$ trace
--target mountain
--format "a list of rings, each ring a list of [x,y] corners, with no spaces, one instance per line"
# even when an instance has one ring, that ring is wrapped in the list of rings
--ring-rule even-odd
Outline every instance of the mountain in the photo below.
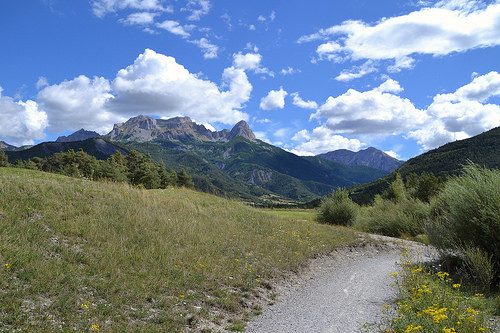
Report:
[[[322,154],[316,155],[318,157],[343,164],[352,166],[357,165],[368,166],[374,168],[391,172],[401,166],[405,162],[395,159],[384,152],[370,146],[369,148],[355,152],[344,149],[337,150]]]
[[[245,121],[241,121],[234,126],[232,130],[212,131],[201,125],[196,124],[188,117],[177,117],[169,119],[156,119],[146,116],[141,115],[130,119],[126,123],[115,124],[113,130],[105,136],[113,141],[127,141],[146,142],[158,139],[172,141],[192,140],[214,142],[227,142],[239,135],[251,141],[256,141],[255,136]]]
[[[101,135],[96,132],[92,131],[87,131],[82,128],[82,129],[79,130],[68,136],[61,136],[57,138],[56,142],[67,142],[82,141],[87,139],[101,137],[99,136]]]
[[[83,141],[63,142],[45,142],[21,151],[6,151],[10,163],[13,163],[17,160],[27,160],[34,157],[48,157],[58,152],[66,152],[71,149],[77,151],[82,148],[87,153],[94,156],[99,159],[105,159],[117,151],[127,155],[129,151],[101,138],[92,138]]]
[[[385,176],[388,172],[364,166],[349,166],[316,157],[301,157],[256,139],[255,135],[245,121],[240,121],[230,130],[212,131],[201,125],[196,124],[189,117],[178,117],[170,119],[155,119],[145,116],[130,118],[127,122],[115,125],[112,131],[103,137],[71,142],[45,142],[23,152],[7,152],[11,164],[17,159],[26,160],[35,156],[43,157],[49,156],[59,151],[77,150],[81,149],[99,159],[104,159],[119,149],[125,156],[133,149],[145,154],[150,154],[153,159],[163,163],[168,170],[179,171],[183,169],[191,175],[198,190],[212,193],[214,191],[219,195],[261,205],[274,204],[288,205],[306,202],[325,195],[340,187],[348,187]]]
[[[0,149],[5,150],[3,151],[13,150],[17,149],[17,147],[9,144],[3,141],[0,141]]]
[[[384,176],[387,172],[363,166],[347,166],[315,157],[304,158],[293,154],[259,140],[252,141],[242,136],[238,136],[227,142],[216,142],[188,140],[180,141],[171,141],[158,139],[147,142],[125,142],[125,148],[134,149],[142,153],[150,153],[155,160],[163,161],[167,168],[173,168],[177,170],[183,168],[192,175],[197,189],[211,192],[214,188],[221,194],[231,197],[237,197],[242,200],[255,202],[292,203],[304,202],[327,194],[339,187],[347,187]]]
[[[464,165],[470,161],[485,167],[493,169],[500,169],[500,126],[491,130],[470,138],[449,143],[408,160],[398,170],[403,178],[412,173],[419,175],[425,172],[433,172],[437,177],[443,178],[458,175]],[[380,194],[387,189],[394,178],[394,172],[392,174],[369,183],[356,186],[351,189],[352,193],[351,198],[360,203],[367,203],[371,201],[375,194]]]

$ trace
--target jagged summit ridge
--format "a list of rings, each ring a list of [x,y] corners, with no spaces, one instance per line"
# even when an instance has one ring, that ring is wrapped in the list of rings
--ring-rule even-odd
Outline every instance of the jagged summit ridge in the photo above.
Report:
[[[202,125],[197,124],[188,117],[176,117],[168,119],[156,119],[143,115],[128,119],[126,123],[115,124],[113,130],[105,136],[111,140],[116,141],[132,141],[145,142],[157,139],[161,139],[173,141],[180,141],[188,139],[193,139],[201,141],[224,142],[229,141],[238,136],[241,136],[252,141],[256,140],[255,136],[246,122],[243,120],[236,124],[231,131],[225,129],[221,131],[211,131]]]

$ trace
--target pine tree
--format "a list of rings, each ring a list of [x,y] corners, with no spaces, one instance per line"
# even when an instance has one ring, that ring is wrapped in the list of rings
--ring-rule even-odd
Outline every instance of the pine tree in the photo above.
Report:
[[[0,148],[0,167],[4,167],[8,166],[8,158],[4,151]]]

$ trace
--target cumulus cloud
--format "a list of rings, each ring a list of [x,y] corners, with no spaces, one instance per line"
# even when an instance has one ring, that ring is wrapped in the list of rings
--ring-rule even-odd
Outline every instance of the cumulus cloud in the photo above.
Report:
[[[340,135],[336,134],[328,128],[322,126],[314,129],[311,134],[308,130],[303,130],[295,134],[292,140],[297,141],[301,141],[308,140],[296,146],[291,152],[303,156],[311,156],[339,149],[347,149],[355,151],[358,151],[364,144],[357,139],[349,139]]]
[[[215,83],[200,79],[176,62],[174,58],[160,54],[148,49],[136,59],[133,65],[119,71],[112,85],[116,98],[109,103],[113,110],[131,116],[147,110],[149,114],[161,116],[174,116],[182,114],[204,122],[219,122],[227,124],[233,124],[241,119],[248,120],[248,114],[239,111],[249,99],[252,88],[244,71],[233,67],[225,68],[222,78],[224,85],[230,88],[222,92]]]
[[[336,135],[343,134],[350,136],[360,136],[366,138],[371,135],[386,137],[390,135],[401,135],[415,140],[426,150],[438,147],[448,142],[467,138],[500,125],[500,105],[488,103],[489,99],[500,96],[500,74],[496,72],[491,72],[474,78],[471,83],[459,88],[453,93],[439,94],[434,97],[432,103],[424,110],[417,109],[409,100],[398,96],[404,90],[396,80],[388,79],[379,86],[367,91],[362,92],[352,89],[337,97],[331,97],[311,115],[311,119],[326,119],[325,123],[319,128],[330,131]],[[294,140],[309,140],[295,149],[303,151],[312,151],[311,146],[318,147],[319,143],[305,130],[294,135]]]
[[[186,38],[190,37],[190,34],[187,30],[191,28],[188,26],[181,26],[179,22],[172,20],[166,20],[162,22],[157,24],[156,26],[165,30],[173,34]]]
[[[92,79],[82,75],[72,80],[49,86],[40,91],[37,97],[40,107],[47,115],[49,124],[48,128],[51,132],[58,133],[68,130],[76,130],[82,128],[89,130],[93,130],[103,134],[110,131],[114,122],[120,122],[126,119],[105,109],[108,101],[114,98],[111,92],[110,84],[107,79],[100,77],[95,77]]]
[[[346,93],[337,97],[329,97],[325,103],[319,107],[318,111],[311,115],[311,119],[327,118],[325,126],[331,130],[340,133],[346,133],[351,135],[372,134],[379,134],[383,135],[394,134],[399,134],[412,129],[426,121],[428,117],[425,111],[420,110],[415,107],[410,100],[401,97],[395,94],[401,91],[401,88],[396,81],[389,79],[378,87],[368,91],[362,92],[353,89],[349,89]]]
[[[261,66],[262,56],[258,53],[249,53],[243,54],[240,52],[233,55],[233,66],[244,70],[248,70],[258,74],[266,74],[274,78],[274,73],[267,68]],[[255,46],[253,50],[258,50]]]
[[[287,96],[288,92],[284,91],[282,87],[279,88],[281,89],[277,91],[275,90],[271,90],[268,94],[268,95],[262,98],[260,103],[260,107],[262,110],[283,109],[285,105],[285,100],[283,99]]]
[[[47,126],[47,114],[39,109],[37,103],[31,100],[25,102],[21,101],[16,101],[12,98],[7,96],[2,96],[2,89],[0,86],[0,126],[1,140],[7,141],[16,146],[25,145],[34,143],[34,139],[42,139],[46,136],[44,132]]]
[[[248,120],[248,114],[241,111],[250,97],[252,87],[244,70],[233,67],[226,68],[223,73],[220,88],[216,83],[201,79],[176,62],[174,58],[163,55],[148,49],[129,66],[119,71],[112,82],[102,77],[89,78],[82,75],[72,80],[68,80],[46,87],[39,92],[37,98],[38,104],[15,102],[10,98],[2,98],[2,102],[10,106],[9,110],[16,110],[19,114],[24,107],[32,119],[36,115],[46,115],[40,134],[46,128],[55,133],[83,128],[104,134],[111,130],[114,123],[122,122],[131,117],[143,114],[161,117],[188,116],[202,123],[218,122],[231,125],[241,120]],[[28,137],[36,138],[40,137],[35,130],[29,131],[24,129],[16,131]],[[6,117],[15,112],[11,111]]]
[[[485,102],[492,97],[500,96],[500,74],[497,72],[491,72],[487,74],[477,77],[470,83],[458,89],[454,93],[446,94],[439,94],[434,97],[433,102],[428,108],[427,111],[430,117],[429,121],[423,126],[410,132],[408,136],[417,140],[424,150],[431,149],[451,141],[463,139],[479,134],[484,131],[495,127],[500,126],[500,106],[496,104],[486,104]]]
[[[306,109],[316,109],[318,108],[318,104],[314,101],[309,101],[311,100],[305,101],[299,96],[298,92],[295,92],[290,95],[293,97],[293,102],[292,102],[295,106]]]
[[[145,11],[171,11],[171,7],[164,7],[162,4],[163,0],[92,0],[91,4],[93,12],[96,16],[102,18],[108,13],[115,12],[119,10],[130,9],[140,10]]]
[[[324,41],[317,48],[316,52],[320,60],[329,60],[339,62],[349,59],[354,60],[368,59],[375,60],[394,60],[394,65],[389,66],[389,70],[394,72],[406,68],[410,68],[414,66],[412,55],[425,54],[436,56],[446,55],[455,52],[463,52],[471,49],[491,47],[500,45],[500,4],[496,1],[488,5],[483,2],[475,1],[457,0],[453,1],[443,1],[430,8],[426,7],[408,14],[389,18],[385,18],[374,24],[369,24],[362,21],[346,21],[341,24],[326,29],[322,29],[316,33],[300,37],[298,43],[317,41]]]

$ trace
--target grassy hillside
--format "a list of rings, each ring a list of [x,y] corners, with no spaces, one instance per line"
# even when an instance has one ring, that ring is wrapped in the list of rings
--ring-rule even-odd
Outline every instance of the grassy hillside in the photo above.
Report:
[[[342,244],[355,242],[356,236],[351,231],[314,223],[309,216],[285,217],[272,215],[218,197],[187,190],[172,189],[146,191],[119,184],[100,183],[29,170],[0,168],[0,330],[41,331],[133,331],[184,332],[217,326],[238,329],[243,325],[237,320],[227,323],[224,318],[244,318],[249,312],[260,310],[253,301],[257,295],[271,296],[270,282],[285,271],[295,269],[310,257]]]
[[[419,175],[425,172],[431,172],[435,175],[442,178],[458,175],[464,166],[470,161],[479,165],[492,169],[500,169],[500,127],[498,127],[474,137],[449,143],[408,160],[398,170],[403,178],[412,173]],[[376,194],[380,194],[388,188],[396,175],[392,174],[368,183],[355,186],[350,190],[353,192],[351,196],[354,201],[364,204],[371,202]]]

